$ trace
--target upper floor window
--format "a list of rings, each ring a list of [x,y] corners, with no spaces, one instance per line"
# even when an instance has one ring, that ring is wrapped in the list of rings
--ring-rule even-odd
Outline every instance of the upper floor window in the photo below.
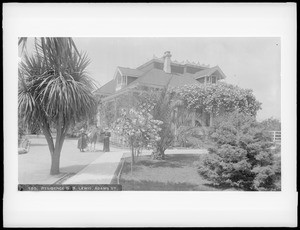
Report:
[[[117,79],[117,83],[118,85],[123,84],[121,85],[126,84],[126,76],[123,76],[119,75]]]
[[[122,82],[122,76],[120,74],[117,78],[117,84],[121,84]]]
[[[119,90],[125,86],[127,81],[126,78],[126,76],[122,76],[121,75],[117,76],[117,83],[116,90]]]
[[[209,84],[213,84],[217,83],[217,77],[215,76],[207,76],[206,79],[206,83]]]
[[[216,76],[212,76],[211,79],[211,83],[213,83],[213,84],[217,82],[217,80]]]
[[[211,79],[208,75],[206,78],[206,83],[212,83],[210,81]]]

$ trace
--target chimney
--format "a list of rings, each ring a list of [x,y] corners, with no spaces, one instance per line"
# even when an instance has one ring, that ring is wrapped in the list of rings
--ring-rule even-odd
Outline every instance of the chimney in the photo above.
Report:
[[[166,51],[164,54],[163,59],[164,57],[164,68],[163,70],[167,73],[171,73],[171,56],[172,56],[170,52],[171,51]]]

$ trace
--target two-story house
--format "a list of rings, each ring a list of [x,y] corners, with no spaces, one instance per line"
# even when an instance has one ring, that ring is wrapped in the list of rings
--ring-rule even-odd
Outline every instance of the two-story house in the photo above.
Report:
[[[137,86],[142,86],[158,88],[162,88],[167,87],[167,88],[195,84],[216,84],[219,80],[227,78],[219,66],[211,67],[194,63],[187,62],[179,62],[170,60],[172,56],[170,51],[166,51],[160,59],[155,57],[151,60],[136,68],[117,67],[113,79],[98,89],[95,93],[102,96],[104,102],[110,101],[126,92],[130,91]],[[211,123],[211,119],[209,114],[203,114],[202,118],[198,122],[194,120],[192,125],[199,125],[209,126]]]

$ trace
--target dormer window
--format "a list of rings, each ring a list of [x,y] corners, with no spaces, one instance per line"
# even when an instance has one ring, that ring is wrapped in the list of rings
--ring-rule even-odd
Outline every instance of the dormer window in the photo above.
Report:
[[[216,84],[217,82],[217,77],[215,76],[208,76],[205,78],[206,82],[205,80],[206,84]]]
[[[212,83],[210,81],[211,79],[208,75],[206,78],[206,83]]]
[[[125,86],[126,86],[127,82],[127,77],[125,76],[123,76],[119,74],[117,77],[117,81],[116,90],[120,90],[121,89]]]
[[[211,76],[211,83],[214,84],[217,82],[217,77],[215,76]]]
[[[119,75],[117,78],[117,85],[120,85],[122,82],[122,77],[124,76]]]

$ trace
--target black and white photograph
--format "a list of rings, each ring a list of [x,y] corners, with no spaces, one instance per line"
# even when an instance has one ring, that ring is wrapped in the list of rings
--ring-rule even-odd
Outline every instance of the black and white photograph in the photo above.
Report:
[[[185,23],[181,15],[172,22],[170,15],[160,22],[160,18],[150,16],[146,19],[147,12],[144,17],[139,14],[131,15],[146,21],[130,24],[132,16],[124,16],[128,22],[129,34],[122,26],[122,16],[101,16],[93,23],[90,17],[67,17],[59,23],[59,18],[41,20],[33,30],[37,16],[28,16],[28,33],[23,29],[10,29],[4,24],[5,43],[11,38],[9,45],[15,52],[3,57],[14,61],[9,67],[4,60],[4,69],[9,68],[10,77],[4,70],[5,88],[14,98],[9,99],[5,90],[5,110],[9,108],[10,119],[5,119],[4,135],[6,164],[12,164],[10,179],[5,178],[7,185],[20,201],[31,204],[29,197],[48,200],[44,206],[45,212],[49,212],[66,203],[61,210],[64,214],[74,206],[78,213],[93,212],[90,217],[80,214],[81,218],[90,218],[104,212],[109,218],[102,222],[98,219],[91,227],[104,226],[220,226],[209,219],[197,225],[197,218],[190,222],[168,222],[173,214],[168,213],[165,222],[160,217],[151,224],[123,216],[113,225],[111,212],[119,213],[128,209],[134,214],[140,209],[147,213],[160,207],[164,210],[177,211],[173,218],[188,209],[192,214],[183,218],[192,219],[198,209],[194,207],[206,199],[200,213],[206,209],[219,214],[224,207],[236,213],[248,206],[249,213],[260,200],[264,200],[266,207],[275,210],[278,216],[281,209],[290,214],[292,209],[280,205],[287,196],[287,191],[296,191],[294,177],[288,177],[296,167],[293,162],[296,153],[288,143],[296,144],[293,132],[287,130],[291,127],[296,106],[294,98],[285,95],[295,92],[285,85],[295,79],[293,73],[286,74],[287,65],[287,57],[294,63],[294,56],[286,54],[288,38],[278,33],[265,33],[225,34],[220,25],[213,27],[221,33],[196,32],[209,25],[196,23]],[[60,15],[67,5],[74,13],[87,8],[93,13],[117,10],[123,15],[125,10],[132,9],[132,13],[153,11],[142,4],[95,4],[96,9],[90,9],[84,4],[63,4],[56,14]],[[25,4],[6,4],[6,11],[26,9],[30,12],[44,4],[31,4],[33,8]],[[231,222],[223,216],[224,226],[250,226],[241,221]],[[187,27],[192,33],[177,32],[176,23]],[[91,226],[74,220],[72,223],[52,226]],[[7,14],[3,21],[13,23],[19,21],[21,17],[11,17]],[[12,207],[21,213],[28,205],[18,206],[15,199]],[[273,222],[282,226],[292,226],[291,215],[289,221]],[[157,4],[158,15],[163,14],[166,4]],[[153,36],[144,32],[157,26],[157,33]],[[102,22],[104,30],[97,33],[94,26]],[[50,26],[48,33],[46,27],[53,23],[63,32],[57,33],[55,28]],[[31,211],[38,212],[37,201],[33,201]],[[257,220],[253,226],[263,226],[264,220]],[[295,5],[291,4],[289,10],[283,7],[282,12],[293,11]],[[293,196],[289,196],[290,201],[285,205],[295,205]],[[82,32],[74,33],[75,28],[83,28]],[[178,205],[188,199],[183,209]],[[174,13],[179,11],[178,5],[174,4]],[[25,223],[22,216],[16,223]],[[243,200],[245,204],[240,203],[231,199]],[[167,34],[176,30],[177,35]],[[146,201],[142,198],[147,196],[151,199]],[[167,208],[163,203],[173,204]],[[213,10],[213,6],[208,4],[208,9]],[[201,7],[207,4],[194,4]],[[14,126],[8,127],[6,121]],[[65,27],[72,21],[70,28]],[[79,201],[77,205],[71,199]]]
[[[280,38],[67,38],[57,37],[27,38],[19,38],[20,60],[19,65],[18,102],[19,184],[120,184],[123,190],[147,191],[281,191],[281,183],[280,54]]]

